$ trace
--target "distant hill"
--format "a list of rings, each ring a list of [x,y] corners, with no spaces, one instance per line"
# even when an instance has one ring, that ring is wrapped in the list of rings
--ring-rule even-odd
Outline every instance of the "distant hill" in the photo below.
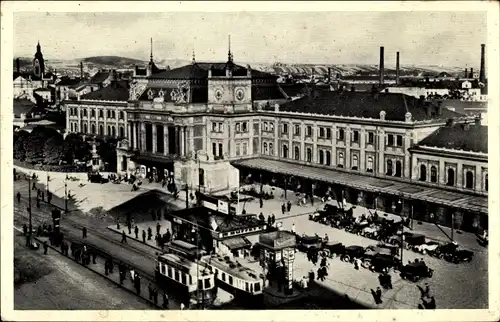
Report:
[[[147,62],[137,59],[117,56],[95,56],[93,57],[87,57],[82,59],[83,63],[86,64],[102,65],[120,67],[126,67],[136,65],[143,65]]]

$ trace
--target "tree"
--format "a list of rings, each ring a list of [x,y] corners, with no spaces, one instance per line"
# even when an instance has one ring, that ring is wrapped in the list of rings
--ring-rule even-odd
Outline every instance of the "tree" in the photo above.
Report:
[[[57,137],[62,138],[61,134],[54,129],[41,126],[36,126],[30,134],[23,146],[26,153],[25,155],[26,161],[34,164],[40,162],[44,161],[44,146],[46,142],[51,138]]]
[[[61,136],[54,136],[45,141],[43,148],[44,159],[44,163],[52,165],[57,164],[64,159],[65,154],[65,150],[64,141]]]
[[[17,131],[19,132],[14,132],[14,137],[13,135],[14,140],[13,153],[13,158],[22,161],[24,161],[26,152],[24,146],[30,134],[26,131]]]
[[[90,156],[90,152],[91,146],[81,138],[78,134],[72,133],[66,136],[64,143],[65,147],[64,148],[65,153],[64,158],[67,162],[72,164],[75,159],[82,161],[90,160],[91,154]]]
[[[117,160],[116,151],[116,140],[112,139],[105,141],[100,141],[97,147],[97,150],[100,157],[103,162],[108,166],[106,170],[109,171],[116,171],[116,164]]]

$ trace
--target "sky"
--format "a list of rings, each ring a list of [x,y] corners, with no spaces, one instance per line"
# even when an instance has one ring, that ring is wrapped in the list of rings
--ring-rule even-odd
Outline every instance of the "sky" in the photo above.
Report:
[[[385,66],[395,65],[395,53],[399,50],[401,65],[479,66],[481,44],[487,41],[487,26],[485,12],[464,12],[259,12],[207,13],[185,12],[163,13],[14,13],[14,56],[31,57],[35,54],[37,40],[41,45],[46,60],[71,59],[103,55],[112,55],[149,60],[150,38],[153,38],[154,55],[156,60],[173,59],[191,60],[194,49],[197,61],[227,61],[228,35],[231,35],[231,48],[236,62],[272,63],[277,61],[285,63],[350,64],[379,64],[379,46],[385,46]]]

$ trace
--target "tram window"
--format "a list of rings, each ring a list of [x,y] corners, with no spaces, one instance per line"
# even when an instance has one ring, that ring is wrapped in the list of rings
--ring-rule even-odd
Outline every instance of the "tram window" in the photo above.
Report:
[[[181,278],[182,276],[182,284],[187,284],[187,279],[186,274],[182,274]]]
[[[226,275],[223,271],[221,278],[224,282],[226,279]]]
[[[160,273],[164,275],[165,275],[165,265],[161,264],[159,264],[160,268]]]
[[[167,267],[168,275],[168,277],[172,278],[172,268],[171,267]]]
[[[245,282],[245,289],[248,293],[249,291],[249,283],[247,282]]]
[[[229,275],[228,278],[229,276],[229,284],[232,285],[233,285],[233,277]]]
[[[260,290],[260,283],[258,282],[256,283],[255,284],[254,288],[255,292],[261,291]]]
[[[198,282],[198,289],[203,289],[203,284],[201,279],[199,279]]]
[[[207,289],[211,288],[211,285],[210,278],[206,278],[204,284],[205,282],[205,287],[203,288]]]
[[[175,280],[178,281],[180,280],[179,271],[175,270],[174,272],[175,276]]]
[[[192,277],[193,276],[189,275],[189,285],[192,285],[193,284]]]

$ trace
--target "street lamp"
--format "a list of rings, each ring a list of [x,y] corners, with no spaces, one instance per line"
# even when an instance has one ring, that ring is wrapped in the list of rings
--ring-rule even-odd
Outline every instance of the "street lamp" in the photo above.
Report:
[[[33,229],[32,224],[32,217],[31,198],[31,191],[32,187],[31,180],[32,176],[30,175],[32,174],[28,175],[28,183],[29,181],[28,190],[28,207],[27,209],[29,217],[29,228],[28,241],[30,248],[32,244],[32,233]]]

